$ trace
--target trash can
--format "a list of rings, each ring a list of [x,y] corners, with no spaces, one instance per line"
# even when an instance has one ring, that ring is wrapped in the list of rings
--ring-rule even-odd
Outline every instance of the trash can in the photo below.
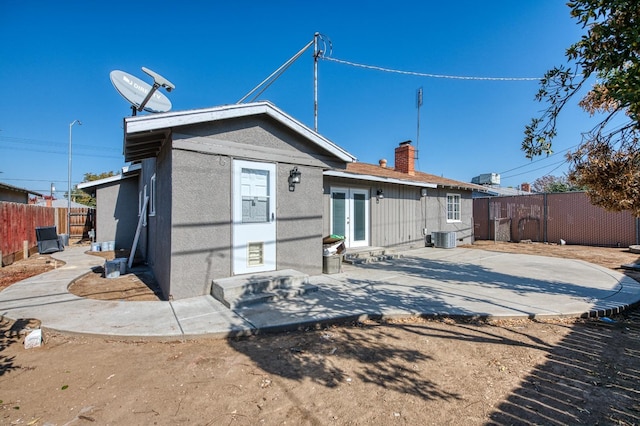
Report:
[[[335,254],[337,255],[323,256],[323,274],[335,274],[341,272],[341,267],[343,255],[341,254]]]

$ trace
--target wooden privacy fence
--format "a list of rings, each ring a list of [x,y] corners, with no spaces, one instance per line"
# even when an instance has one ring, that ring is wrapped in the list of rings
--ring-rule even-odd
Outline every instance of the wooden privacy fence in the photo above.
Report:
[[[18,203],[4,202],[0,202],[0,244],[2,255],[2,265],[8,265],[15,261],[23,258],[25,249],[31,254],[37,252],[37,243],[35,231],[35,227],[46,226],[52,226],[55,222],[55,212],[53,208]]]
[[[71,230],[70,235],[71,239],[78,239],[87,238],[90,230],[95,229],[95,209],[86,207],[88,208],[71,208],[70,218],[71,220]],[[67,223],[67,208],[54,208],[56,219],[55,224],[59,234],[65,234],[69,233]]]
[[[567,244],[574,244],[594,246],[625,247],[640,243],[640,220],[628,212],[611,212],[591,204],[588,195],[584,192],[571,192],[569,193],[551,193],[474,199],[473,211],[474,221],[474,238],[480,240],[498,240],[518,242],[522,240],[559,243],[562,238]]]
[[[67,209],[8,202],[0,202],[0,245],[2,265],[8,265],[38,251],[35,231],[36,227],[56,226],[58,234],[67,234]],[[95,228],[95,210],[91,208],[71,208],[71,238],[84,238],[88,235],[88,231]]]

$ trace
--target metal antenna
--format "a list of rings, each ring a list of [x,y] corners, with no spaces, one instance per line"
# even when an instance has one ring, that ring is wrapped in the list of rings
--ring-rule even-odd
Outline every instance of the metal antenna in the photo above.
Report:
[[[423,89],[421,86],[417,91],[416,101],[417,107],[417,125],[416,148],[416,152],[415,150],[416,159],[419,159],[419,154],[420,132],[420,109],[423,103]],[[418,163],[418,169],[420,169],[419,162]]]
[[[316,32],[312,41],[308,43],[298,52],[255,87],[239,100],[236,104],[242,103],[257,92],[251,99],[252,102],[258,97],[276,80],[307,50],[312,46],[314,47],[313,57],[314,55],[314,130],[318,132],[318,122],[317,118],[318,114],[318,58],[323,56],[324,51],[319,49],[318,44],[319,40],[326,44],[324,37],[320,33]]]

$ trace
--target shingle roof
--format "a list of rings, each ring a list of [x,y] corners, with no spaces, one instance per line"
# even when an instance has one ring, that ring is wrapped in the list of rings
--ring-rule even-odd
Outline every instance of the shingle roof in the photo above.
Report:
[[[433,184],[438,186],[470,190],[485,191],[486,189],[482,186],[470,183],[463,182],[427,173],[416,171],[415,175],[411,175],[397,171],[392,168],[384,167],[377,165],[365,163],[356,162],[347,164],[346,173],[348,174],[373,176],[400,180],[408,183],[422,183]]]

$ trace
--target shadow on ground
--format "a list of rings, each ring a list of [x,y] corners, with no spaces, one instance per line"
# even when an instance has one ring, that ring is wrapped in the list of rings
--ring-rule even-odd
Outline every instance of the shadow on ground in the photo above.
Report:
[[[640,309],[636,308],[614,317],[616,323],[608,323],[601,320],[591,320],[574,325],[566,338],[558,345],[549,350],[547,362],[537,367],[507,399],[491,415],[492,424],[502,425],[525,424],[601,424],[634,425],[640,424]]]
[[[395,271],[409,278],[401,291],[387,285],[382,292],[380,287],[389,271],[388,265],[376,264],[366,267],[380,270],[380,282],[350,280],[351,293],[322,289],[322,303],[314,304],[314,295],[305,296],[309,310],[290,314],[301,322],[311,313],[316,314],[327,304],[353,322],[336,337],[328,327],[318,331],[317,324],[307,323],[310,333],[292,333],[276,351],[272,345],[263,343],[260,336],[247,339],[230,339],[229,343],[235,350],[248,356],[264,371],[288,379],[298,381],[309,380],[326,387],[335,387],[352,377],[362,382],[427,401],[438,400],[452,402],[464,400],[465,383],[459,383],[459,391],[446,390],[428,374],[437,362],[421,348],[406,347],[394,331],[399,330],[429,338],[497,346],[506,350],[515,346],[544,352],[548,361],[536,366],[519,386],[491,412],[486,414],[490,424],[636,424],[640,422],[640,310],[636,309],[617,315],[614,323],[607,323],[600,319],[585,319],[556,326],[568,328],[566,337],[556,345],[550,345],[534,335],[514,328],[501,332],[481,321],[473,323],[461,319],[447,333],[426,323],[395,322],[389,323],[358,322],[357,317],[363,312],[371,313],[371,306],[378,306],[380,313],[390,308],[408,312],[421,312],[436,303],[441,312],[455,312],[455,316],[479,318],[478,312],[467,312],[444,302],[452,299],[445,289],[410,283],[411,276],[427,276],[441,282],[475,282],[486,288],[509,288],[516,297],[534,293],[568,295],[580,298],[586,293],[595,299],[595,309],[606,309],[606,298],[612,292],[578,285],[514,275],[491,273],[491,281],[484,278],[487,272],[482,266],[459,264],[452,272],[450,262],[408,258],[394,264]],[[456,295],[469,302],[501,303],[479,293]],[[355,366],[347,372],[342,366],[346,362]],[[521,313],[532,315],[524,307]]]

